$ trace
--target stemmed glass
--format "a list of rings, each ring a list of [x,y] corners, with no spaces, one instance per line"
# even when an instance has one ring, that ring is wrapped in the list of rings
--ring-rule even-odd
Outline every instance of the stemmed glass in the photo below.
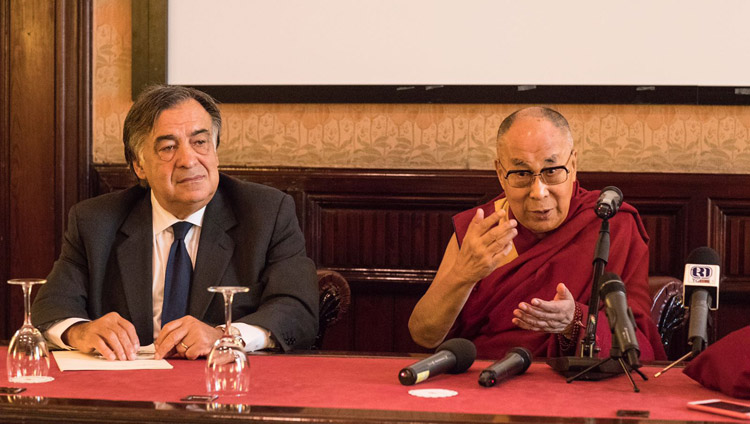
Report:
[[[32,325],[30,316],[31,296],[32,285],[46,284],[46,279],[10,279],[7,284],[20,285],[24,294],[24,324],[12,337],[8,349],[6,363],[9,382],[18,383],[41,383],[55,380],[49,374],[50,365],[49,354],[46,342],[42,334]]]
[[[207,358],[206,373],[206,381],[207,391],[212,394],[223,395],[240,395],[246,393],[250,386],[250,366],[241,337],[232,335],[230,331],[231,321],[231,310],[234,293],[249,292],[249,287],[231,286],[210,286],[207,291],[222,293],[224,298],[226,323],[222,337],[215,342]]]

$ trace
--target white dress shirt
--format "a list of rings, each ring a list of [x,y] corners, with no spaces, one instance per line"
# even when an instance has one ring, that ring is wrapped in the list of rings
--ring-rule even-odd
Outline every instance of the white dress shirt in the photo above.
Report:
[[[172,225],[180,220],[161,206],[151,190],[153,238],[153,246],[152,265],[153,275],[152,286],[153,336],[156,341],[162,326],[161,323],[166,269],[169,253],[174,237]],[[245,350],[253,351],[269,347],[270,343],[270,332],[260,327],[242,323],[233,323],[232,326],[238,329],[246,345]],[[205,211],[205,206],[189,216],[184,220],[193,224],[185,236],[184,241],[194,269],[197,255],[203,219]],[[60,347],[73,349],[62,342],[61,336],[72,324],[88,320],[81,318],[69,318],[60,321],[49,328],[45,333],[46,338],[51,342]]]

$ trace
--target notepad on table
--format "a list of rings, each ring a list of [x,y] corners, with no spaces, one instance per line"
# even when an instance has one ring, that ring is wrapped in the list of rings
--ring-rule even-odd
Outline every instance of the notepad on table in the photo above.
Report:
[[[139,348],[137,359],[122,361],[118,360],[110,361],[98,354],[90,353],[84,353],[77,351],[54,351],[53,354],[58,366],[61,371],[90,370],[128,370],[151,369],[172,369],[173,367],[164,359],[158,360],[154,360],[154,344]]]

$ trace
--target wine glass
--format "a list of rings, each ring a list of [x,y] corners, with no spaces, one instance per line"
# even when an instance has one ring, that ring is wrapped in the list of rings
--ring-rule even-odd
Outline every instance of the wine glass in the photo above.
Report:
[[[231,325],[231,309],[234,293],[249,292],[249,287],[231,286],[210,286],[207,291],[222,293],[224,298],[226,323],[222,337],[215,342],[207,358],[206,371],[206,381],[207,391],[212,394],[223,395],[240,395],[246,393],[250,386],[250,366],[241,337],[232,335],[230,331]]]
[[[55,380],[49,374],[50,365],[49,354],[46,342],[42,334],[31,324],[30,311],[32,286],[46,283],[46,279],[10,279],[7,284],[20,285],[24,294],[24,323],[20,329],[16,331],[11,340],[8,349],[6,363],[9,382],[18,383],[41,383]]]

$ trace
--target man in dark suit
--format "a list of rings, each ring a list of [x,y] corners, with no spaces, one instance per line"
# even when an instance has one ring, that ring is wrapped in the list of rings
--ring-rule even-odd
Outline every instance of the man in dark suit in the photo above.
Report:
[[[146,90],[135,102],[125,121],[123,135],[127,162],[140,180],[139,186],[84,201],[72,207],[60,256],[34,302],[32,314],[35,323],[54,344],[87,352],[97,351],[109,359],[133,359],[139,347],[154,342],[157,357],[180,356],[192,359],[207,355],[223,331],[218,325],[224,322],[223,296],[206,291],[209,286],[248,286],[250,293],[234,295],[232,331],[241,333],[248,350],[278,347],[284,350],[309,347],[314,340],[318,323],[317,283],[314,263],[306,257],[304,239],[296,218],[293,200],[286,194],[265,186],[244,182],[219,174],[217,151],[222,119],[213,98],[197,90],[175,86],[159,86]]]

